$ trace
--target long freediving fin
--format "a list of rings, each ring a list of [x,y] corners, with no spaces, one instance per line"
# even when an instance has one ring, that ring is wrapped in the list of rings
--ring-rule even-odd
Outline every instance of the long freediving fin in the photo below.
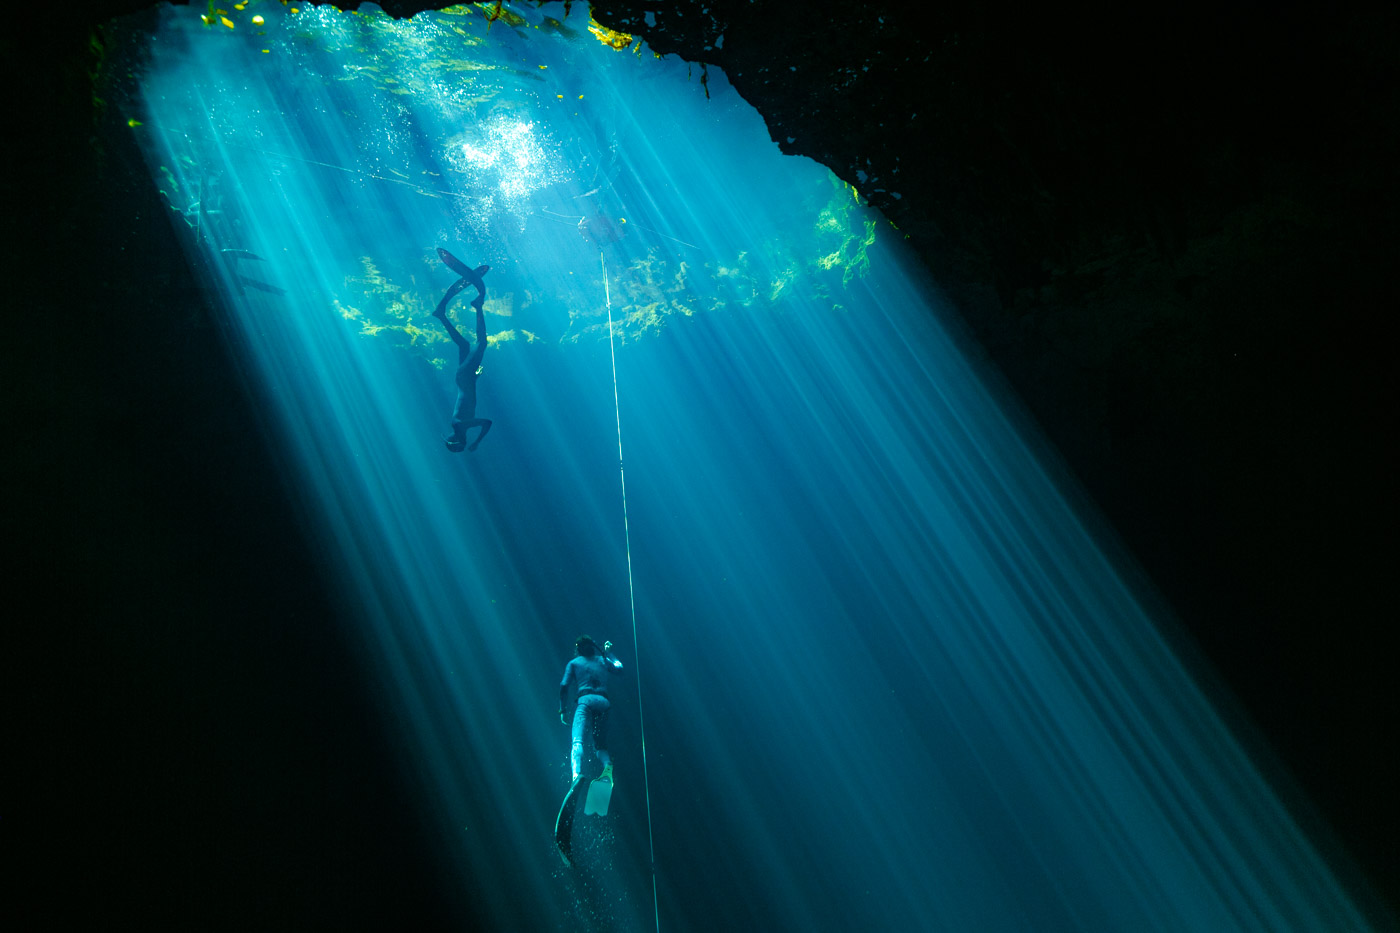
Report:
[[[607,815],[614,784],[612,776],[612,768],[609,764],[603,770],[601,775],[589,783],[584,810],[585,815],[596,815],[603,816]]]
[[[286,290],[280,287],[267,283],[252,279],[248,277],[240,275],[239,280],[244,286],[272,294],[281,296],[286,295]]]
[[[468,267],[444,248],[438,247],[437,252],[441,260],[445,264],[454,272],[461,276],[465,277],[468,273]]]
[[[577,777],[573,781],[562,803],[557,817],[554,837],[556,846],[565,866],[572,867],[572,829],[577,810],[578,797],[584,786],[583,777]]]
[[[482,277],[491,269],[488,265],[483,265],[475,269],[471,269],[444,248],[438,246],[437,251],[441,261],[468,283],[476,287],[483,298],[486,293],[485,285]]]
[[[478,298],[484,302],[486,295],[486,287],[482,277],[491,268],[487,265],[483,265],[473,270],[468,270],[464,275],[462,280],[471,284],[478,289]]]

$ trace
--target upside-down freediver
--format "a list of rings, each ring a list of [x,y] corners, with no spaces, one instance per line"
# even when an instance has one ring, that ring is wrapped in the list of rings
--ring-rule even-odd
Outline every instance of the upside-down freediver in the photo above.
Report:
[[[454,452],[474,451],[492,426],[491,420],[475,418],[476,394],[476,380],[481,371],[484,354],[488,342],[483,308],[487,290],[482,277],[491,268],[484,264],[473,271],[441,246],[436,251],[443,262],[461,277],[447,291],[433,313],[444,325],[450,338],[459,349],[459,364],[455,374],[458,396],[452,418],[452,434],[446,438],[447,449]],[[469,285],[475,286],[479,294],[471,303],[476,312],[476,345],[474,349],[469,341],[460,333],[447,316],[448,305],[454,297]],[[481,431],[469,446],[465,440],[471,427],[480,427]]]

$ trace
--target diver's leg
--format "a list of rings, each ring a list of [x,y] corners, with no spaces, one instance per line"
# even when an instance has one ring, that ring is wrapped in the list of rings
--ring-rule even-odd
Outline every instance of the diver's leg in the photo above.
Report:
[[[448,306],[454,297],[458,294],[466,287],[467,283],[465,279],[458,279],[446,292],[441,300],[432,313],[433,316],[445,319]]]
[[[468,369],[474,377],[481,365],[488,342],[484,317],[480,299],[472,303],[476,310],[477,324],[476,330],[477,342],[474,350],[469,356],[465,351],[460,354],[459,364]],[[458,345],[465,350],[469,345],[464,341]]]
[[[610,776],[611,758],[607,748],[608,743],[607,737],[610,702],[606,698],[598,697],[601,702],[596,704],[596,710],[593,721],[593,738],[595,751],[603,766],[605,775]]]
[[[588,724],[589,718],[586,704],[582,702],[583,698],[580,698],[580,702],[576,706],[572,727],[572,740],[570,758],[572,780],[579,778],[583,755],[583,744]]]
[[[471,350],[471,346],[469,342],[457,329],[445,315],[439,315],[435,314],[443,323],[449,337],[459,350],[459,365],[465,362]]]

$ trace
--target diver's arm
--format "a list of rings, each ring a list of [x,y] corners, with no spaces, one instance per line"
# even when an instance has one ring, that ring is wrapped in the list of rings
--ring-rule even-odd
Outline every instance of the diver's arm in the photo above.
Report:
[[[619,660],[611,655],[610,650],[613,644],[609,641],[605,641],[603,648],[603,658],[615,669],[622,669],[623,665]]]

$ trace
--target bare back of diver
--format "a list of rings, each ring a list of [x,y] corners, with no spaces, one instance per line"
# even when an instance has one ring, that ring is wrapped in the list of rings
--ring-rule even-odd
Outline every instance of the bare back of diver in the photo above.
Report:
[[[476,395],[476,383],[488,341],[483,309],[487,290],[482,277],[489,270],[489,266],[483,265],[474,270],[467,267],[445,249],[439,247],[437,251],[443,262],[461,277],[447,291],[433,313],[443,324],[459,352],[459,364],[455,374],[458,396],[452,418],[452,433],[446,440],[446,447],[452,452],[474,451],[491,427],[492,421],[475,417]],[[475,286],[479,294],[471,303],[476,312],[476,344],[475,349],[446,316],[451,299],[469,285]],[[469,446],[465,440],[471,427],[480,427],[480,432]]]

